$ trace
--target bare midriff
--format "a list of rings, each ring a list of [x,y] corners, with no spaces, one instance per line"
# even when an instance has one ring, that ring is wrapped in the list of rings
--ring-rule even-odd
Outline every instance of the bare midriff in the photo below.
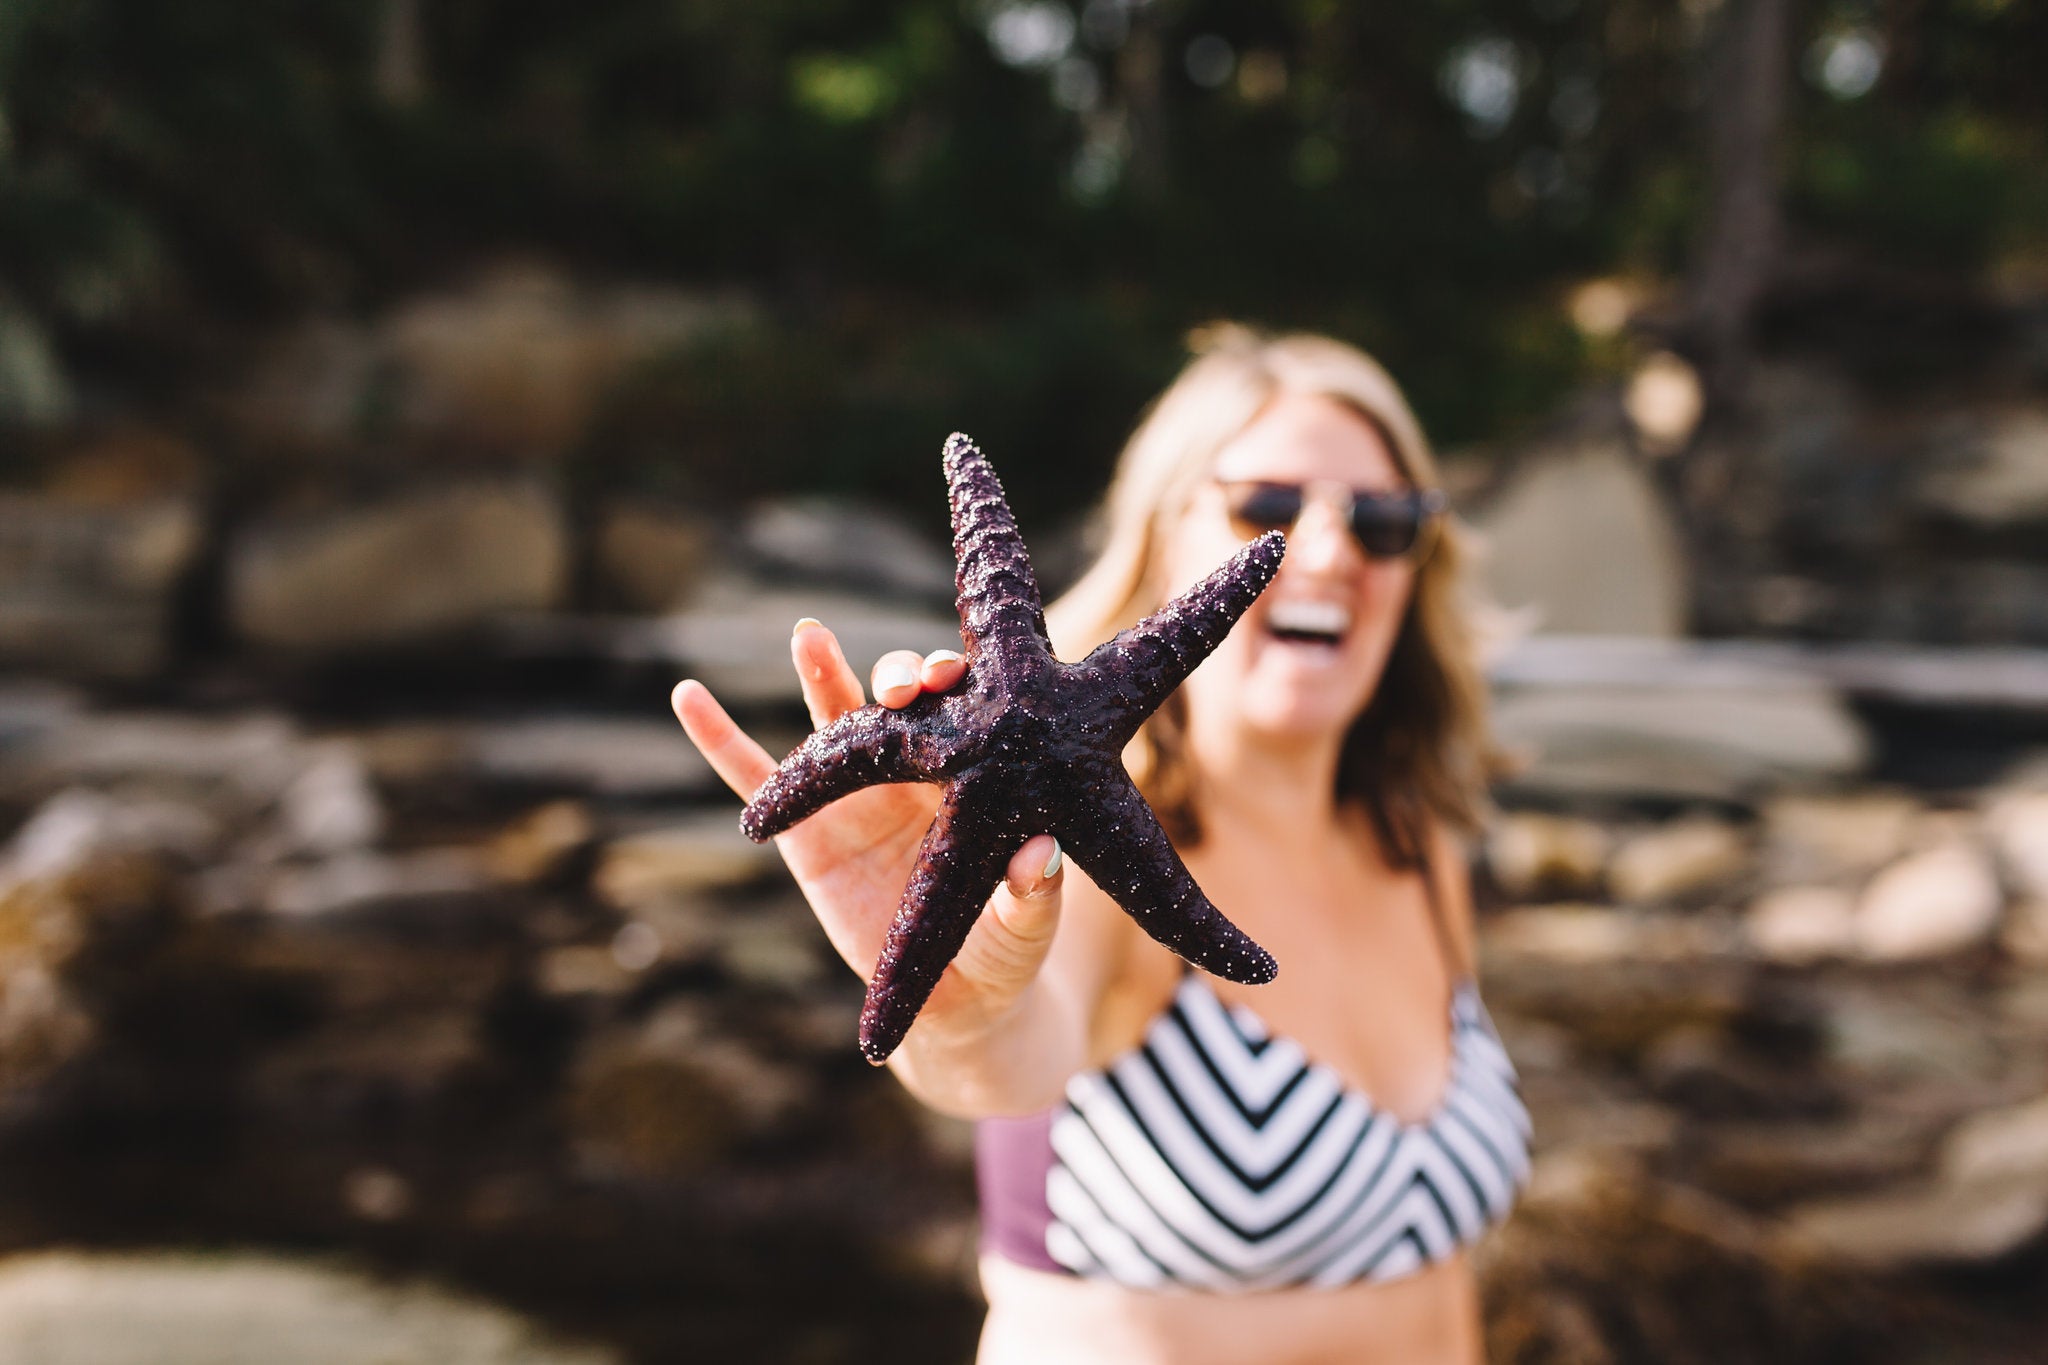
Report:
[[[1408,1365],[1474,1365],[1484,1359],[1476,1287],[1471,1268],[1460,1254],[1394,1281],[1359,1283],[1335,1289],[1294,1289],[1230,1296],[1132,1291],[1118,1286],[1030,1269],[999,1257],[984,1257],[980,1273],[990,1308],[979,1347],[978,1365],[1328,1365],[1370,1365],[1382,1361]]]

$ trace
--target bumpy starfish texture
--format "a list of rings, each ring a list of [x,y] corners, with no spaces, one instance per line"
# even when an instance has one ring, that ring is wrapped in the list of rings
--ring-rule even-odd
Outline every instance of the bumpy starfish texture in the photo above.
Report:
[[[1198,967],[1232,981],[1258,985],[1274,978],[1275,960],[1220,913],[1198,887],[1123,767],[1122,750],[1139,726],[1218,644],[1277,572],[1286,544],[1278,532],[1261,536],[1203,581],[1075,664],[1052,655],[1035,576],[1000,483],[973,441],[955,433],[944,448],[957,566],[956,583],[967,670],[960,685],[894,710],[870,703],[807,737],[763,784],[741,815],[742,830],[764,842],[841,797],[881,783],[932,782],[945,786],[869,986],[860,1024],[860,1049],[871,1062],[882,1063],[903,1039],[1024,840],[1045,831],[1148,933]]]

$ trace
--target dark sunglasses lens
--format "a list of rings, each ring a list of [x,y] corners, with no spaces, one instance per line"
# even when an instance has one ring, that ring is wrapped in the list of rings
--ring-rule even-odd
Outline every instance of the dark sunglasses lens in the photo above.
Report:
[[[1230,504],[1230,514],[1240,531],[1252,535],[1291,529],[1300,514],[1303,499],[1301,489],[1283,485],[1253,484],[1234,489]]]
[[[1397,558],[1410,552],[1416,545],[1424,519],[1424,510],[1413,496],[1361,497],[1354,502],[1351,520],[1354,533],[1365,552],[1371,557],[1385,559]]]

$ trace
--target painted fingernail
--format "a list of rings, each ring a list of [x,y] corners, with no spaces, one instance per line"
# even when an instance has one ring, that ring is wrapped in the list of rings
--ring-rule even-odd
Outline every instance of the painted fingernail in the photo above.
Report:
[[[958,662],[962,660],[963,656],[957,652],[942,649],[932,652],[925,656],[924,663],[928,667],[936,664]]]
[[[877,666],[873,676],[873,684],[877,694],[894,691],[907,687],[918,686],[918,674],[908,665],[900,661],[890,661]]]
[[[1063,864],[1063,852],[1056,838],[1054,838],[1054,849],[1043,870],[1041,876],[1041,881],[1049,881],[1059,872]]]
[[[807,617],[798,619],[793,628],[792,635],[799,634],[807,627],[822,627],[822,622],[815,618]]]

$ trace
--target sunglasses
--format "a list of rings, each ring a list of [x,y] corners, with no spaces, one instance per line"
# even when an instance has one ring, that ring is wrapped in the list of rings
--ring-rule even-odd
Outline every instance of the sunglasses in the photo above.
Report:
[[[1340,496],[1346,522],[1364,555],[1374,560],[1396,560],[1408,557],[1422,558],[1432,542],[1437,522],[1448,506],[1444,494],[1438,489],[1368,492],[1346,489],[1339,485],[1306,485],[1298,483],[1218,480],[1234,531],[1247,542],[1268,531],[1291,531],[1315,487],[1329,487]]]

